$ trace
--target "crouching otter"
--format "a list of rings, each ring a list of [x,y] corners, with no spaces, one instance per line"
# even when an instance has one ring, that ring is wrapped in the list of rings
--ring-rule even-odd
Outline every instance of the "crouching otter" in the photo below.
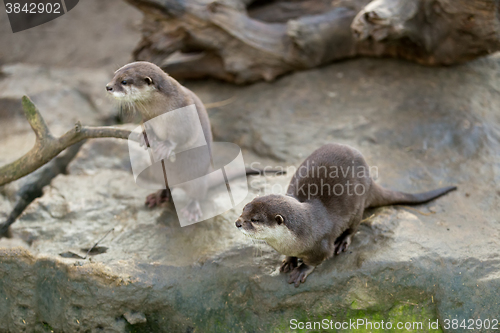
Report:
[[[356,233],[366,208],[400,204],[420,204],[425,203],[456,189],[455,185],[417,194],[411,194],[388,190],[376,184],[369,175],[369,168],[360,152],[348,146],[339,144],[326,144],[315,151],[299,166],[290,183],[286,195],[268,195],[256,198],[245,206],[241,215],[236,222],[236,227],[249,237],[264,240],[277,251],[286,255],[279,271],[290,272],[289,283],[294,283],[296,287],[305,282],[307,277],[317,265],[336,254],[346,251],[350,244],[352,236]],[[302,259],[302,263],[298,266],[298,258]]]

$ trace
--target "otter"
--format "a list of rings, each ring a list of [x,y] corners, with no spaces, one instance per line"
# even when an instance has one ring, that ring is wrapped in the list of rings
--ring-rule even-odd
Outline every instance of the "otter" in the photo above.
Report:
[[[176,148],[179,151],[190,148],[193,142],[199,142],[199,136],[203,135],[207,146],[198,150],[195,163],[184,160],[178,169],[186,175],[202,175],[207,174],[211,166],[211,148],[213,140],[208,114],[202,102],[194,93],[171,77],[155,64],[142,61],[126,64],[116,71],[111,82],[106,85],[106,90],[121,103],[133,108],[139,112],[143,122],[147,121],[171,111],[177,110],[194,104],[196,108],[198,119],[194,119],[187,111],[184,117],[174,122],[156,122],[148,132],[149,138],[144,131],[140,144],[145,148],[154,147],[153,152],[154,156],[165,156],[169,158]],[[188,206],[181,212],[190,220],[196,220],[202,215],[198,199],[206,195],[207,185],[200,188],[186,189],[188,196],[192,199]],[[164,202],[170,201],[171,195],[167,183],[167,188],[147,196],[145,203],[150,209]],[[199,132],[193,124],[197,124],[199,118],[203,134]]]
[[[237,228],[250,238],[264,240],[277,251],[286,256],[280,268],[280,272],[290,272],[289,282],[298,287],[316,267],[325,260],[348,249],[352,237],[357,231],[365,209],[375,207],[400,204],[423,204],[439,197],[457,188],[455,185],[417,194],[412,194],[388,190],[375,183],[369,175],[369,168],[360,152],[349,146],[338,144],[326,144],[313,152],[299,167],[290,182],[286,195],[268,195],[255,198],[245,206],[241,215],[235,222]],[[299,266],[298,258],[303,260]]]
[[[182,85],[156,65],[148,62],[139,61],[125,65],[116,71],[111,82],[106,85],[106,91],[121,103],[134,109],[140,113],[143,123],[169,112],[181,109],[180,113],[176,113],[174,119],[170,118],[166,121],[154,121],[148,129],[148,136],[144,130],[140,144],[146,149],[151,146],[154,156],[163,156],[168,159],[177,151],[184,151],[183,158],[177,159],[173,178],[188,180],[207,175],[212,169],[212,151],[213,141],[210,122],[206,108],[196,94]],[[183,188],[191,200],[189,204],[179,212],[189,221],[199,221],[202,214],[199,202],[206,194],[209,188],[218,184],[211,182],[197,182],[196,185],[187,185]],[[147,196],[145,204],[149,209],[171,200],[171,194],[167,181],[166,189],[158,191]],[[281,170],[263,170],[251,168],[246,168],[246,175],[279,174],[286,173]],[[195,104],[197,115],[186,111],[182,108]],[[196,146],[202,139],[207,145]],[[198,123],[201,123],[201,132],[199,128]],[[235,174],[228,178],[239,176]],[[192,149],[193,143],[196,148]]]

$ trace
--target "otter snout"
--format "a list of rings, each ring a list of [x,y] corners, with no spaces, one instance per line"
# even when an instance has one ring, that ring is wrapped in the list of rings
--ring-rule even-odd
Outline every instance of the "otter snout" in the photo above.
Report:
[[[235,223],[235,224],[237,228],[241,228],[242,227],[242,223],[241,218],[238,218]]]
[[[108,92],[112,92],[113,91],[113,87],[108,84],[107,86],[106,84],[106,89]]]

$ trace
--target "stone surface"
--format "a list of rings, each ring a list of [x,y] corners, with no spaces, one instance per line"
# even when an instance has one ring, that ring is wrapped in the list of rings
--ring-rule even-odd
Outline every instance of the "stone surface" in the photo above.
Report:
[[[0,64],[15,63],[43,64],[68,68],[78,67],[90,68],[103,67],[112,72],[120,67],[116,67],[131,60],[131,51],[140,39],[140,33],[139,24],[143,15],[132,6],[127,5],[121,0],[86,0],[79,1],[77,6],[65,15],[37,27],[13,34],[9,22],[6,11],[0,10]]]
[[[41,65],[14,64],[2,66],[3,75],[0,79],[0,103],[2,103],[2,114],[6,120],[2,128],[2,132],[8,135],[31,130],[26,121],[21,121],[23,116],[20,100],[23,95],[28,95],[36,104],[54,135],[60,135],[64,133],[78,121],[86,125],[92,125],[101,124],[116,113],[116,108],[112,100],[104,93],[106,84],[110,81],[113,73],[102,70],[88,69],[73,69],[53,68]],[[13,125],[8,127],[6,122],[13,120]]]
[[[125,318],[129,324],[133,325],[145,323],[147,322],[147,320],[144,314],[135,312],[127,312],[123,314]]]
[[[117,106],[104,92],[104,87],[111,77],[113,73],[102,70],[53,68],[41,65],[16,64],[3,66],[0,81],[0,166],[12,162],[22,156],[32,148],[35,142],[35,136],[24,115],[21,105],[21,97],[26,94],[32,99],[39,109],[53,135],[60,136],[74,127],[75,123],[79,121],[83,125],[102,125],[114,121],[117,113]],[[9,199],[14,200],[15,192],[25,183],[26,179],[22,179],[6,186],[2,189]]]
[[[245,163],[260,162],[260,166],[296,167],[314,149],[331,140],[357,147],[378,171],[378,183],[393,189],[415,192],[452,184],[458,185],[459,190],[428,204],[414,207],[386,207],[366,212],[367,220],[353,240],[349,251],[321,264],[298,289],[286,283],[288,277],[276,271],[283,257],[266,245],[252,242],[237,231],[233,224],[243,205],[211,220],[181,229],[172,206],[148,210],[143,206],[148,190],[136,187],[130,172],[126,142],[112,139],[88,141],[68,168],[69,174],[56,177],[41,197],[33,202],[13,226],[14,237],[32,244],[27,248],[0,248],[0,331],[70,331],[217,332],[288,331],[290,320],[346,320],[363,318],[396,322],[440,320],[442,331],[452,332],[443,325],[445,319],[500,318],[498,291],[500,287],[500,174],[499,55],[461,66],[446,68],[428,68],[393,60],[355,60],[285,77],[272,84],[262,83],[240,88],[217,82],[186,82],[206,103],[237,96],[231,104],[209,110],[216,141],[236,142],[243,148]],[[248,179],[252,189],[245,201],[272,190],[283,193],[291,174],[286,176]],[[87,249],[114,227],[113,231],[99,244],[104,250],[85,259],[59,256],[68,251],[84,257]],[[143,314],[146,322],[131,324],[126,314]],[[9,208],[9,204],[0,202],[2,211]]]

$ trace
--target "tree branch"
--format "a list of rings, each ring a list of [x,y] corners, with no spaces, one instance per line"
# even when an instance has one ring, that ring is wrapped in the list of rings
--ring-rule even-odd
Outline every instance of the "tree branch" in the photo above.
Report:
[[[27,175],[36,170],[51,160],[68,147],[83,140],[93,138],[113,138],[128,139],[132,131],[113,127],[87,127],[83,126],[78,122],[75,127],[58,138],[53,137],[49,129],[39,111],[33,103],[27,96],[23,96],[22,101],[23,108],[25,115],[33,130],[37,138],[35,145],[29,152],[17,160],[0,168],[0,186],[4,185]],[[139,141],[139,135],[130,137],[131,140]]]
[[[35,133],[37,142],[43,139],[48,140],[53,140],[53,137],[45,121],[34,104],[32,102],[27,96],[22,96],[22,103],[24,114],[32,128]]]

